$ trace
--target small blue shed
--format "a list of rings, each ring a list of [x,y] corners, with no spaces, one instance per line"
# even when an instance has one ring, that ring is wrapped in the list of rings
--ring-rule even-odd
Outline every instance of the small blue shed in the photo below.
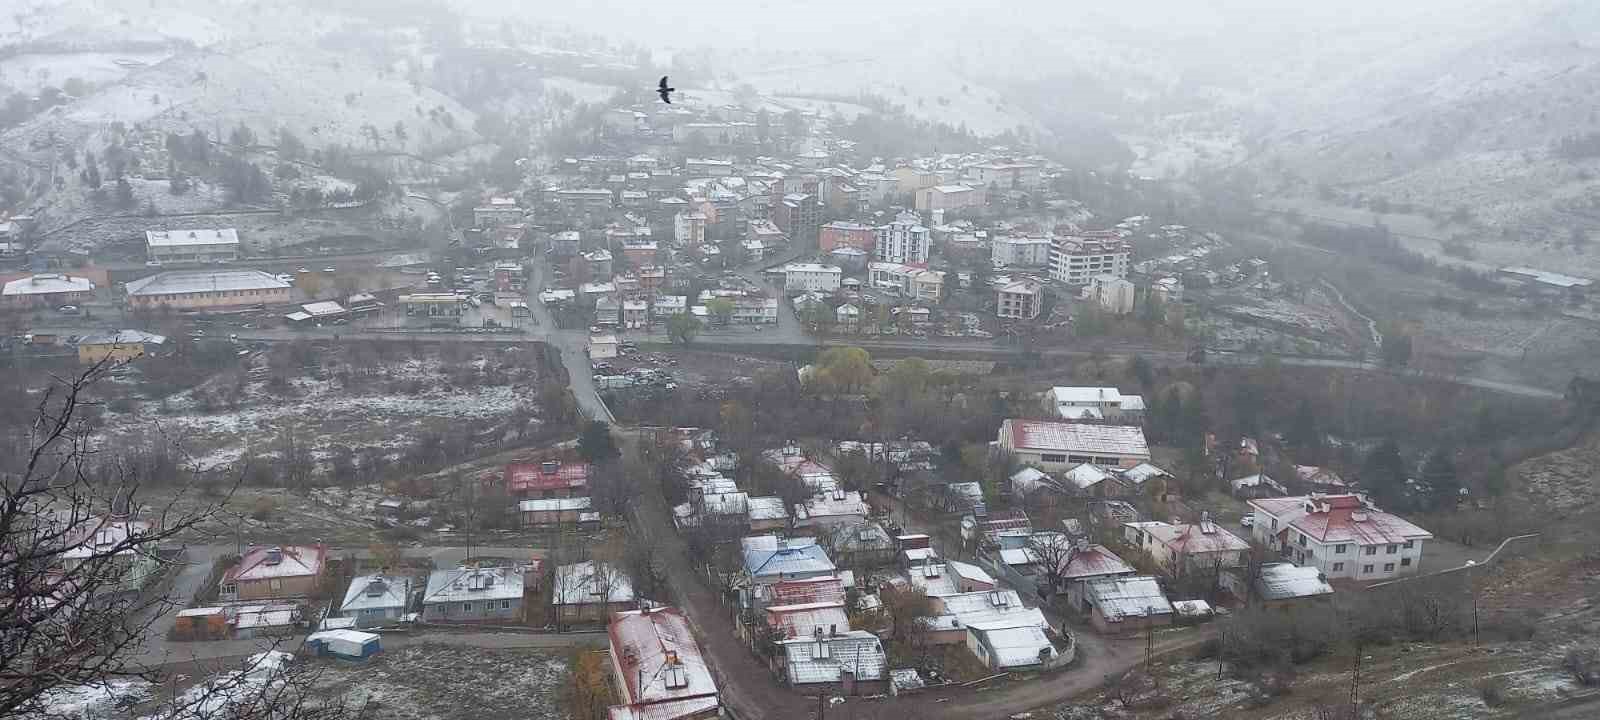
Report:
[[[346,629],[336,629],[316,632],[308,636],[304,642],[318,655],[357,660],[367,658],[377,653],[380,649],[380,636],[376,634]]]

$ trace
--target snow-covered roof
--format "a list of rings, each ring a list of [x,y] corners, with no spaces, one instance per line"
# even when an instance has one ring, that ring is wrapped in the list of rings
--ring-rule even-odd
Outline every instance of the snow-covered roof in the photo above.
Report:
[[[1214,522],[1204,520],[1198,523],[1169,524],[1156,522],[1141,524],[1140,529],[1177,554],[1188,555],[1221,552],[1235,552],[1249,550],[1249,544]]]
[[[1062,578],[1070,580],[1115,575],[1133,574],[1134,569],[1113,552],[1102,545],[1090,545],[1073,553],[1061,573]]]
[[[693,708],[708,710],[717,708],[718,689],[686,618],[674,607],[618,612],[608,626],[612,662],[626,703],[610,709],[612,719],[629,718],[678,718],[674,713]]]
[[[341,612],[348,613],[369,609],[404,608],[409,600],[411,585],[411,578],[403,576],[387,576],[376,574],[355,577],[351,582],[340,607]]]
[[[749,521],[762,521],[781,520],[787,518],[787,511],[781,497],[754,497],[746,499]]]
[[[1281,532],[1287,533],[1290,528],[1303,533],[1323,543],[1349,542],[1362,545],[1395,544],[1434,537],[1429,532],[1399,517],[1380,510],[1353,494],[1315,495],[1307,496],[1250,500],[1250,504],[1277,519],[1285,526]]]
[[[146,231],[147,247],[180,247],[210,245],[237,245],[239,242],[235,228],[200,230]]]
[[[836,568],[825,552],[812,538],[797,538],[779,539],[771,536],[744,537],[742,544],[746,570],[753,576],[760,577],[800,575],[813,575],[830,573]]]
[[[84,560],[103,556],[119,546],[124,546],[117,554],[133,552],[133,548],[126,546],[137,538],[150,532],[152,526],[147,522],[113,518],[97,518],[82,524],[73,531],[77,537],[73,546],[61,554],[62,559]]]
[[[621,568],[601,562],[587,561],[556,567],[552,589],[552,605],[613,604],[634,602],[635,596],[631,579]]]
[[[87,278],[50,273],[48,274],[38,274],[6,282],[0,295],[7,296],[21,296],[45,294],[93,292],[95,284]]]
[[[793,685],[839,682],[842,671],[850,671],[858,681],[873,681],[885,679],[887,671],[887,658],[879,638],[869,632],[856,630],[819,638],[811,638],[787,640],[780,643],[785,654],[789,682]]]
[[[1264,600],[1282,600],[1331,595],[1335,591],[1317,567],[1302,567],[1287,563],[1272,563],[1262,565],[1257,581],[1257,591]]]
[[[1150,463],[1140,463],[1134,467],[1121,471],[1122,478],[1135,485],[1141,485],[1152,477],[1173,477],[1168,471]]]
[[[977,636],[979,640],[989,651],[991,667],[1001,670],[1009,668],[1039,665],[1042,657],[1053,657],[1056,651],[1043,629],[1039,626],[1028,624],[1010,626],[1005,623],[980,623],[968,626],[968,631]]]
[[[769,625],[786,638],[811,638],[816,630],[821,630],[824,634],[842,630],[849,630],[849,620],[842,601],[833,601],[783,605],[769,605],[766,609]]]
[[[1077,466],[1069,470],[1063,475],[1064,479],[1080,491],[1088,489],[1104,481],[1112,478],[1113,474],[1107,470],[1096,465],[1086,463]]]
[[[1107,425],[1016,419],[1006,419],[1002,427],[1002,433],[1009,432],[1012,438],[1012,447],[1025,450],[1142,457],[1149,458],[1149,450],[1142,429],[1137,426]]]
[[[524,591],[524,578],[519,570],[508,567],[486,567],[480,568],[458,567],[453,569],[437,570],[430,573],[423,598],[424,604],[484,600],[496,600],[521,599]]]
[[[959,577],[973,582],[987,584],[992,586],[997,584],[996,580],[980,567],[976,565],[953,560],[946,560],[945,564],[948,570]]]
[[[1144,617],[1148,615],[1172,614],[1173,608],[1160,588],[1155,578],[1147,576],[1096,578],[1088,581],[1085,592],[1086,596],[1109,622],[1119,622],[1126,617]]]
[[[546,512],[579,511],[590,510],[592,503],[590,497],[573,497],[569,498],[549,498],[524,500],[518,503],[519,512]]]
[[[956,617],[959,626],[968,626],[987,623],[997,623],[1009,627],[1029,626],[1046,627],[1048,622],[1040,609],[1024,605],[1019,594],[1013,590],[996,589],[943,596],[933,599],[942,609],[942,614]]]
[[[249,290],[281,290],[290,288],[291,284],[271,274],[257,270],[228,270],[224,271],[184,271],[166,272],[127,282],[125,288],[128,295],[138,297],[207,292],[233,292]]]
[[[326,547],[322,545],[305,546],[267,546],[253,547],[244,554],[239,562],[224,574],[223,583],[229,583],[319,575],[322,571],[326,555]]]

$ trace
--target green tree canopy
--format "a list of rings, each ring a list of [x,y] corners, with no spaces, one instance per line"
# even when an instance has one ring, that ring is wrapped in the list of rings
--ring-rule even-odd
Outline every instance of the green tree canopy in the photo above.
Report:
[[[815,377],[820,386],[833,392],[858,393],[865,389],[872,381],[873,377],[870,356],[866,351],[858,347],[835,347],[823,352],[817,360]]]
[[[686,313],[675,313],[667,318],[667,329],[669,337],[672,342],[686,345],[690,345],[702,327],[701,321],[693,315]]]
[[[578,454],[587,461],[591,462],[618,457],[620,453],[611,434],[609,424],[605,422],[596,420],[585,424],[578,440],[577,447]]]

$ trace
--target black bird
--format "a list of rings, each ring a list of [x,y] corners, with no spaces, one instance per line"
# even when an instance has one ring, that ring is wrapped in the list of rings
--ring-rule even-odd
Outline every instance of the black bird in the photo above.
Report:
[[[659,82],[657,92],[663,101],[668,104],[672,104],[670,99],[669,94],[676,91],[677,88],[669,87],[668,82],[668,76],[662,76]]]

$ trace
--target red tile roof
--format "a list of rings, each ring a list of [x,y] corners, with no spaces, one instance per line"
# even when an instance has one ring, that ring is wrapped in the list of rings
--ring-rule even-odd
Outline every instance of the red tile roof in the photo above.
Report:
[[[576,490],[586,488],[591,466],[581,463],[560,463],[553,473],[546,473],[541,463],[517,463],[507,465],[504,472],[504,478],[507,491],[514,494],[521,493],[560,490]]]
[[[1287,539],[1287,531],[1291,528],[1322,543],[1352,543],[1360,545],[1396,544],[1411,540],[1432,538],[1431,533],[1401,518],[1364,503],[1360,496],[1352,494],[1337,495],[1319,495],[1251,500],[1251,504],[1278,519],[1285,526],[1281,536]],[[1316,511],[1307,511],[1308,501],[1317,503]]]
[[[837,577],[819,577],[813,578],[781,581],[770,585],[771,603],[775,605],[788,605],[823,602],[842,602],[846,595],[843,581]]]
[[[240,561],[225,573],[224,582],[261,580],[320,575],[326,558],[326,546],[318,544],[307,546],[271,546],[253,547],[243,555]],[[268,560],[275,550],[281,554],[280,562],[269,564]]]
[[[1134,573],[1134,569],[1111,551],[1100,545],[1094,545],[1073,554],[1060,575],[1064,580]]]

